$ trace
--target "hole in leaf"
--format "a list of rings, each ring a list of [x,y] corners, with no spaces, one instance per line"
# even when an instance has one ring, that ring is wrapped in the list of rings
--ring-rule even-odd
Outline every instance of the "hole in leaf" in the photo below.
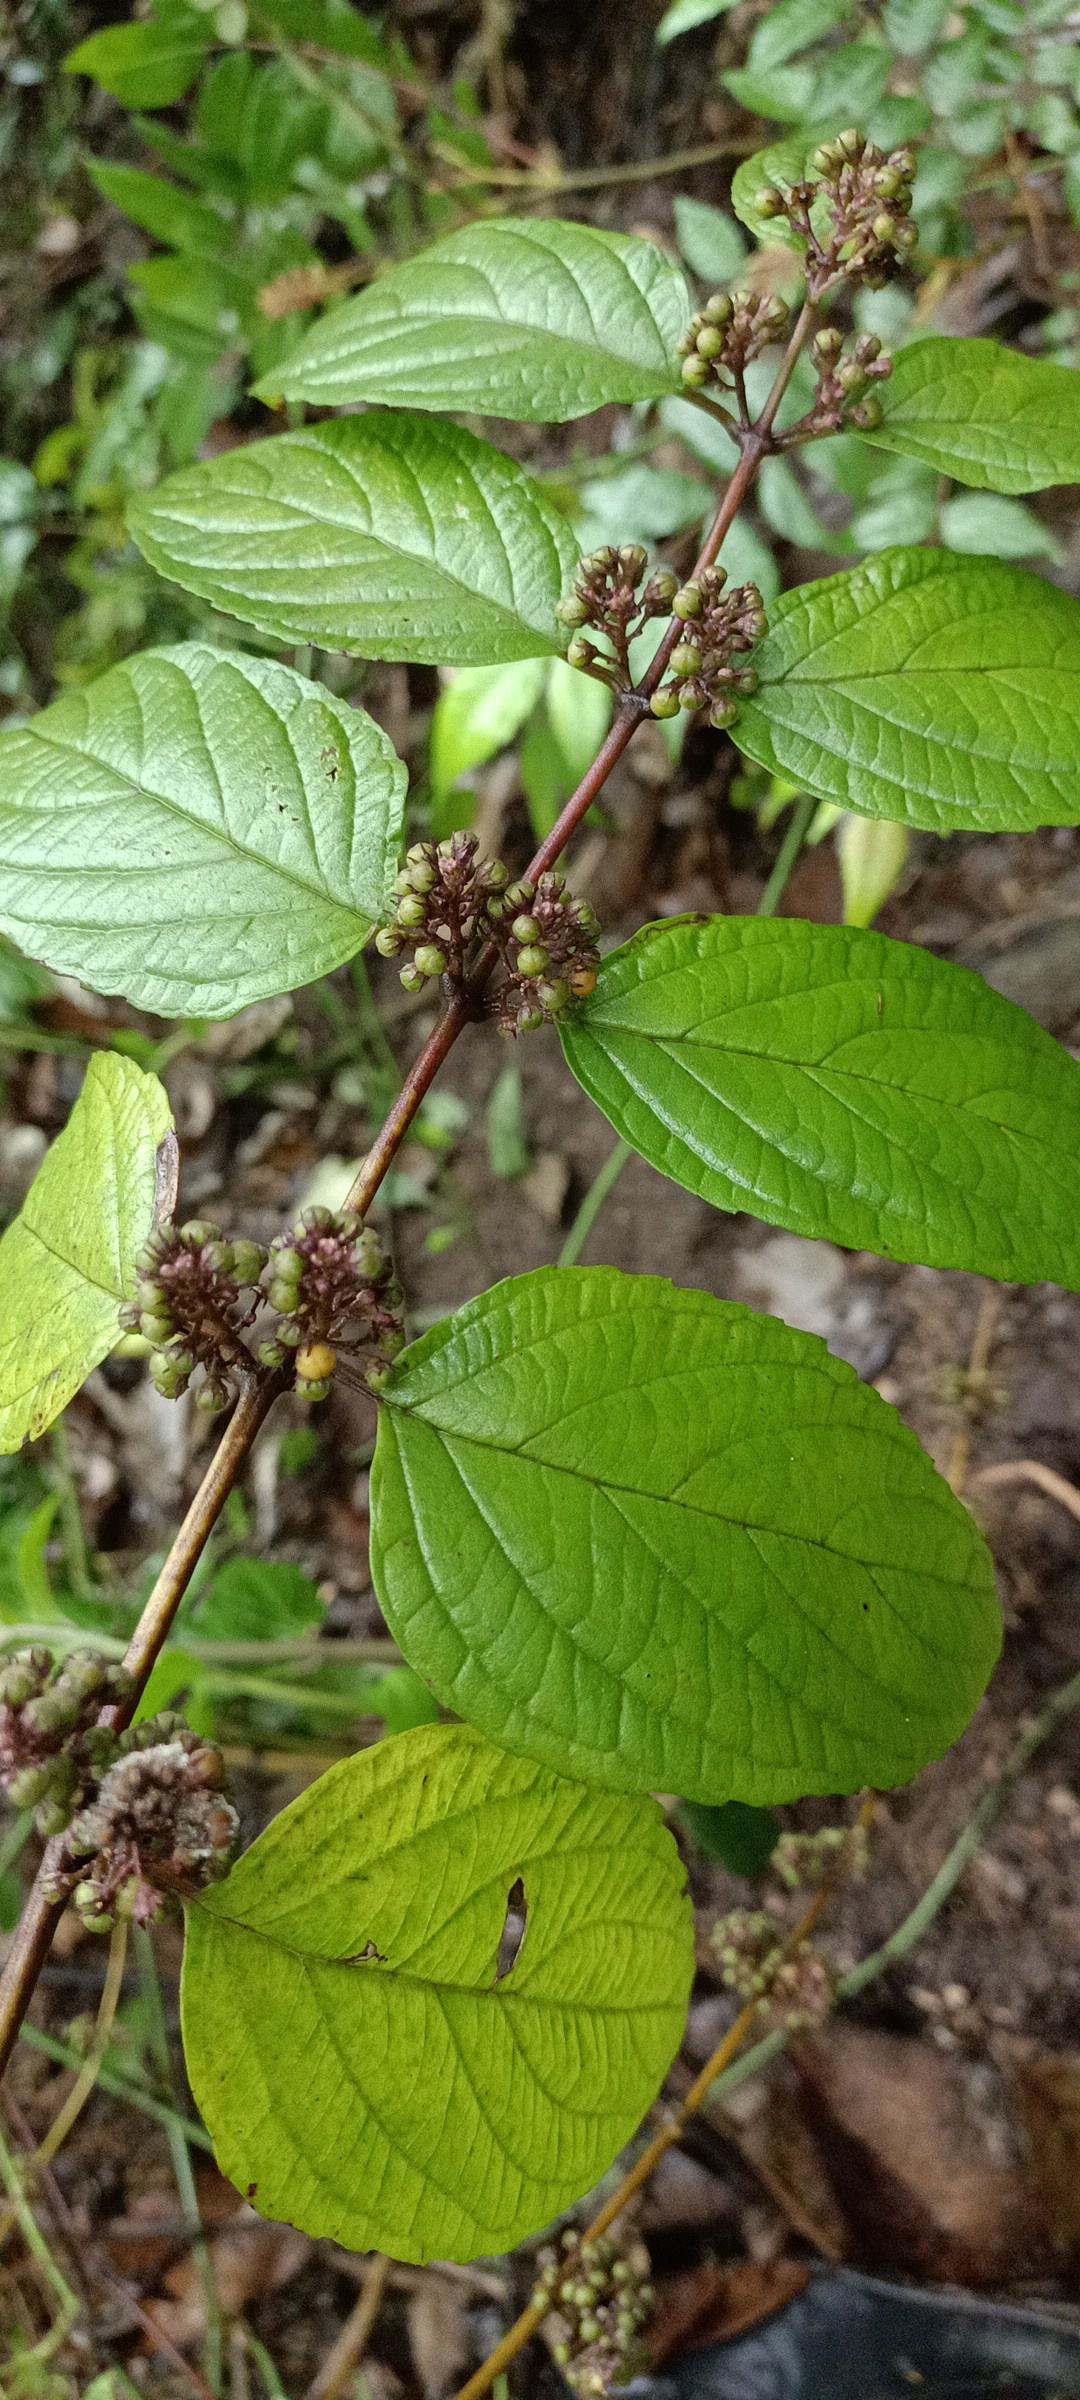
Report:
[[[519,1957],[524,1940],[527,1924],[527,1906],[523,1882],[519,1877],[512,1886],[508,1895],[506,1916],[499,1946],[496,1974],[496,1982],[505,1980]]]

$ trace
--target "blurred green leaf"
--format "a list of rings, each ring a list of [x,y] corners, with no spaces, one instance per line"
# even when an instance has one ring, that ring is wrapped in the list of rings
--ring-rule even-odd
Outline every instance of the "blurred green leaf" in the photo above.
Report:
[[[682,255],[694,273],[711,285],[724,285],[737,275],[746,258],[747,248],[737,225],[727,212],[685,194],[678,194],[674,203],[676,233]]]

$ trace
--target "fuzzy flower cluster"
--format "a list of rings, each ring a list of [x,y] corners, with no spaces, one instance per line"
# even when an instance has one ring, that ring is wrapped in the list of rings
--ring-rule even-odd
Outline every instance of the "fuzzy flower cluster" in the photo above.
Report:
[[[51,1869],[47,1896],[64,1902],[72,1897],[88,1925],[97,1929],[123,1914],[145,1924],[161,1914],[171,1900],[188,1898],[226,1872],[237,1829],[236,1815],[223,1793],[224,1766],[220,1751],[199,1739],[172,1713],[117,1732],[109,1717],[130,1704],[134,1687],[129,1672],[89,1649],[74,1651],[57,1665],[47,1650],[36,1648],[14,1655],[0,1670],[0,1784],[16,1808],[33,1808],[36,1827],[45,1838],[63,1837],[63,1849]]]
[[[145,1926],[157,1920],[173,1903],[188,1900],[227,1873],[238,1830],[237,1814],[224,1793],[225,1769],[220,1749],[196,1736],[180,1719],[165,1716],[147,1721],[120,1738],[112,1763],[106,1768],[94,1794],[73,1818],[67,1829],[64,1864],[55,1881],[55,1897],[71,1897],[89,1930],[107,1930],[119,1916]]]
[[[544,2327],[554,2361],[581,2400],[602,2400],[611,2389],[630,2380],[644,2365],[638,2335],[653,2306],[653,2291],[639,2266],[606,2239],[581,2243],[570,2229],[563,2236],[563,2255],[550,2246],[538,2254],[539,2276],[532,2299],[550,2312]]]
[[[740,395],[744,423],[746,414],[742,381],[747,365],[767,347],[784,338],[789,326],[789,306],[781,298],[739,289],[728,294],[715,292],[693,318],[676,351],[683,361],[682,380],[689,390],[700,390],[713,382]]]
[[[782,1927],[767,1913],[735,1908],[714,1925],[711,1936],[722,1980],[744,2004],[755,2004],[764,2019],[791,2032],[820,2023],[831,2012],[835,1990],[833,1977],[825,1959],[806,1940],[787,1952]]]
[[[465,981],[479,945],[490,942],[497,952],[499,969],[486,1003],[502,1032],[517,1034],[537,1029],[596,986],[598,922],[590,906],[567,893],[564,876],[551,870],[535,885],[526,879],[511,884],[506,866],[480,857],[475,834],[459,834],[443,844],[419,843],[408,853],[393,920],[375,936],[382,955],[394,956],[411,947],[411,961],[400,969],[401,982],[411,991],[445,975],[453,985]]]
[[[768,629],[761,593],[754,583],[738,586],[725,595],[726,571],[713,565],[675,592],[671,606],[685,629],[669,660],[669,679],[661,684],[650,703],[654,716],[673,717],[679,710],[696,711],[708,707],[710,723],[719,730],[732,725],[738,713],[738,696],[753,693],[758,681],[756,669],[741,663]]]
[[[816,302],[842,278],[878,289],[896,275],[917,246],[918,233],[910,217],[916,160],[912,151],[905,147],[886,154],[854,128],[817,147],[809,162],[810,176],[782,191],[770,183],[755,195],[754,208],[763,219],[783,219],[805,242],[808,297]]]
[[[569,664],[603,681],[619,694],[632,688],[634,679],[629,656],[630,643],[648,621],[669,612],[678,579],[672,570],[661,566],[649,572],[648,552],[638,543],[620,547],[606,546],[581,558],[571,592],[560,601],[555,612],[560,622],[573,631],[566,654]],[[602,652],[588,634],[600,634],[606,646]]]
[[[261,1300],[258,1289],[267,1261],[267,1250],[253,1241],[225,1241],[218,1227],[204,1220],[191,1220],[178,1229],[168,1220],[159,1225],[137,1257],[138,1280],[135,1298],[120,1309],[121,1323],[153,1343],[149,1372],[158,1390],[168,1399],[183,1395],[197,1366],[204,1370],[195,1405],[211,1415],[225,1408],[233,1394],[235,1372],[254,1363],[241,1334],[253,1321]]]
[[[297,1396],[312,1403],[327,1397],[339,1352],[364,1354],[368,1383],[379,1389],[404,1343],[402,1294],[377,1236],[356,1215],[312,1206],[292,1231],[277,1238],[269,1252],[267,1298],[279,1317],[273,1336],[259,1347],[260,1363],[273,1370],[283,1366],[289,1353],[294,1354]]]
[[[115,1737],[97,1725],[102,1709],[125,1702],[132,1691],[131,1677],[122,1666],[110,1663],[90,1649],[74,1651],[57,1667],[47,1649],[37,1647],[13,1655],[0,1669],[0,1784],[16,1808],[33,1810],[37,1830],[47,1839],[61,1832],[115,1750]]]
[[[778,1839],[771,1862],[772,1867],[789,1890],[856,1880],[867,1874],[870,1862],[870,1836],[868,1827],[857,1823],[850,1826],[825,1827],[813,1833],[783,1832]]]

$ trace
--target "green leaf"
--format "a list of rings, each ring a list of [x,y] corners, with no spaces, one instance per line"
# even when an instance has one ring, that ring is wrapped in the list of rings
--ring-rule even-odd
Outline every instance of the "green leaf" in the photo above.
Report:
[[[657,30],[655,39],[660,47],[680,36],[727,13],[737,4],[737,0],[671,0]]]
[[[495,666],[460,669],[440,695],[433,713],[430,740],[430,769],[434,803],[440,802],[464,773],[487,760],[512,741],[538,701],[548,669],[543,658]]]
[[[204,61],[211,37],[210,26],[185,12],[183,18],[170,24],[155,18],[106,26],[79,44],[63,61],[67,72],[86,74],[126,107],[160,108],[170,106],[185,95]]]
[[[890,46],[897,55],[904,57],[920,56],[936,43],[952,5],[952,0],[887,0],[883,15],[883,27]]]
[[[600,680],[570,666],[565,660],[554,660],[547,671],[546,703],[549,722],[564,763],[567,799],[586,772],[608,731],[613,709],[612,692]]]
[[[860,928],[869,927],[897,886],[907,864],[912,839],[908,828],[887,819],[869,819],[846,811],[841,815],[837,833],[837,850],[843,894],[843,924]]]
[[[650,927],[603,962],[595,995],[566,1019],[561,1036],[571,1069],[621,1135],[653,1164],[711,1204],[892,1258],[1034,1283],[1046,1278],[1080,1289],[1080,1233],[1075,1214],[1075,1160],[1080,1150],[1080,1066],[1034,1021],[969,971],[873,932],[784,920],[714,919]]]
[[[1055,485],[1080,482],[1080,377],[1074,369],[1024,356],[986,339],[933,337],[908,345],[895,357],[891,376],[875,388],[884,413],[880,427],[860,437],[874,445],[916,457],[969,486],[1015,495]]]
[[[262,392],[332,405],[366,399],[428,410],[470,410],[535,422],[561,422],[610,403],[648,400],[679,388],[680,371],[674,348],[690,317],[690,302],[679,270],[650,242],[583,224],[507,218],[469,225],[382,276],[318,323],[288,362],[263,381]]]
[[[725,74],[721,79],[727,90],[748,113],[788,124],[805,124],[809,119],[814,86],[814,73],[806,62],[775,67],[766,75],[758,75],[746,69],[739,69]]]
[[[781,1827],[772,1811],[748,1806],[738,1801],[731,1801],[716,1808],[693,1802],[682,1802],[679,1814],[697,1847],[708,1857],[718,1858],[731,1874],[746,1877],[764,1875],[775,1850]]]
[[[711,285],[724,285],[738,274],[747,256],[746,246],[738,227],[723,210],[681,193],[674,201],[676,232],[681,253],[695,274]]]
[[[754,655],[761,688],[742,704],[733,736],[741,749],[792,784],[865,814],[889,816],[940,833],[956,830],[1016,831],[1080,821],[1080,605],[1044,580],[1012,567],[944,552],[888,549],[855,570],[787,592],[772,607],[770,633]]]
[[[1000,1642],[992,1567],[977,1529],[896,1415],[817,1339],[705,1293],[607,1269],[547,1269],[496,1285],[405,1352],[383,1397],[372,1481],[372,1568],[381,1605],[405,1654],[441,1700],[493,1738],[601,1784],[761,1803],[905,1780],[956,1740],[982,1692]]]
[[[467,665],[561,652],[565,644],[553,611],[577,564],[577,545],[565,520],[518,465],[459,427],[379,410],[247,445],[176,473],[128,511],[132,533],[151,563],[195,593],[279,638],[381,659]]]
[[[736,170],[731,187],[731,204],[735,214],[747,228],[756,243],[766,246],[782,244],[805,251],[805,240],[782,219],[763,218],[755,206],[756,195],[769,184],[786,195],[804,177],[811,144],[804,133],[775,143],[745,159]]]
[[[225,218],[216,210],[187,193],[167,179],[130,166],[93,158],[86,161],[92,179],[105,198],[155,239],[178,249],[219,255],[231,232]]]
[[[238,1556],[226,1562],[215,1573],[207,1595],[185,1621],[185,1629],[202,1640],[235,1641],[294,1639],[324,1623],[326,1611],[314,1583],[293,1562]],[[327,1657],[332,1659],[332,1648],[328,1646]]]
[[[850,0],[776,0],[766,16],[758,25],[747,53],[747,65],[752,74],[763,76],[818,41],[850,13]]]
[[[441,1725],[410,1731],[341,1762],[277,1816],[224,1882],[189,1910],[181,1999],[188,2075],[224,2172],[266,2212],[361,2251],[376,2247],[404,2260],[462,2259],[506,2250],[547,2224],[593,2185],[640,2123],[680,2042],[693,1969],[692,1921],[677,1853],[654,1802],[591,1791],[489,1746],[467,1727]],[[500,1947],[519,1882],[527,1930],[512,1963],[500,1973]]]
[[[0,1240],[0,1452],[9,1453],[46,1430],[89,1374],[121,1338],[117,1309],[133,1289],[135,1258],[158,1216],[168,1214],[176,1193],[176,1148],[167,1096],[158,1080],[115,1053],[94,1056],[67,1125],[46,1155],[19,1214]]]
[[[971,491],[955,495],[941,507],[939,519],[941,541],[950,549],[967,554],[993,555],[1007,559],[1042,557],[1056,565],[1064,564],[1065,552],[1058,538],[1021,499]]]
[[[194,644],[140,654],[0,740],[0,927],[55,968],[161,1014],[221,1017],[324,974],[356,952],[385,908],[393,877],[408,777],[385,735],[367,715],[282,665]]]

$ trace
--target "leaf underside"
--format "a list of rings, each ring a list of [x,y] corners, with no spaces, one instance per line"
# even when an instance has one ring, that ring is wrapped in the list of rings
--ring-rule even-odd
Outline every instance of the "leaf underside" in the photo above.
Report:
[[[47,1153],[21,1211],[0,1240],[0,1453],[9,1453],[47,1429],[85,1379],[120,1339],[119,1304],[133,1289],[135,1256],[157,1218],[171,1210],[176,1188],[176,1148],[167,1096],[159,1081],[116,1053],[94,1056],[68,1124]]]
[[[263,380],[263,392],[332,405],[364,400],[427,410],[467,410],[525,421],[561,423],[611,402],[646,401],[680,388],[675,346],[687,323],[690,302],[681,275],[652,243],[581,224],[506,219],[467,226],[382,276],[315,326],[289,360]]]
[[[492,1738],[611,1787],[674,1790],[691,1799],[766,1802],[906,1780],[959,1736],[985,1686],[1001,1637],[992,1566],[978,1531],[895,1413],[814,1338],[702,1293],[603,1269],[539,1271],[498,1285],[414,1345],[399,1363],[383,1400],[372,1480],[372,1566],[381,1605],[405,1655],[442,1701]]]
[[[564,1050],[573,1073],[615,1127],[649,1162],[713,1205],[895,1259],[1080,1289],[1080,1236],[1075,1201],[1076,1160],[1080,1157],[1080,1065],[1033,1020],[972,973],[872,931],[783,920],[720,919],[652,926],[603,962],[595,995],[560,1024]]]
[[[224,2171],[265,2211],[360,2250],[377,2247],[405,2260],[466,2259],[512,2247],[586,2192],[637,2128],[680,2042],[693,1969],[692,1919],[677,1851],[653,1801],[591,1791],[491,1746],[466,1726],[426,1726],[343,1760],[275,1819],[226,1880],[189,1911],[183,1981],[184,2039],[189,2075]],[[512,1965],[499,1977],[500,1939],[517,1885],[524,1887],[525,1934]]]
[[[25,950],[98,989],[163,1014],[220,1017],[325,974],[359,949],[387,904],[399,842],[408,775],[373,719],[282,665],[192,645],[141,654],[48,708],[0,742],[0,925]]]
[[[575,568],[579,552],[568,525],[520,466],[455,424],[378,410],[250,444],[174,474],[128,512],[134,537],[152,565],[201,597],[278,638],[380,659],[466,665],[561,652],[565,643],[553,611]]]

